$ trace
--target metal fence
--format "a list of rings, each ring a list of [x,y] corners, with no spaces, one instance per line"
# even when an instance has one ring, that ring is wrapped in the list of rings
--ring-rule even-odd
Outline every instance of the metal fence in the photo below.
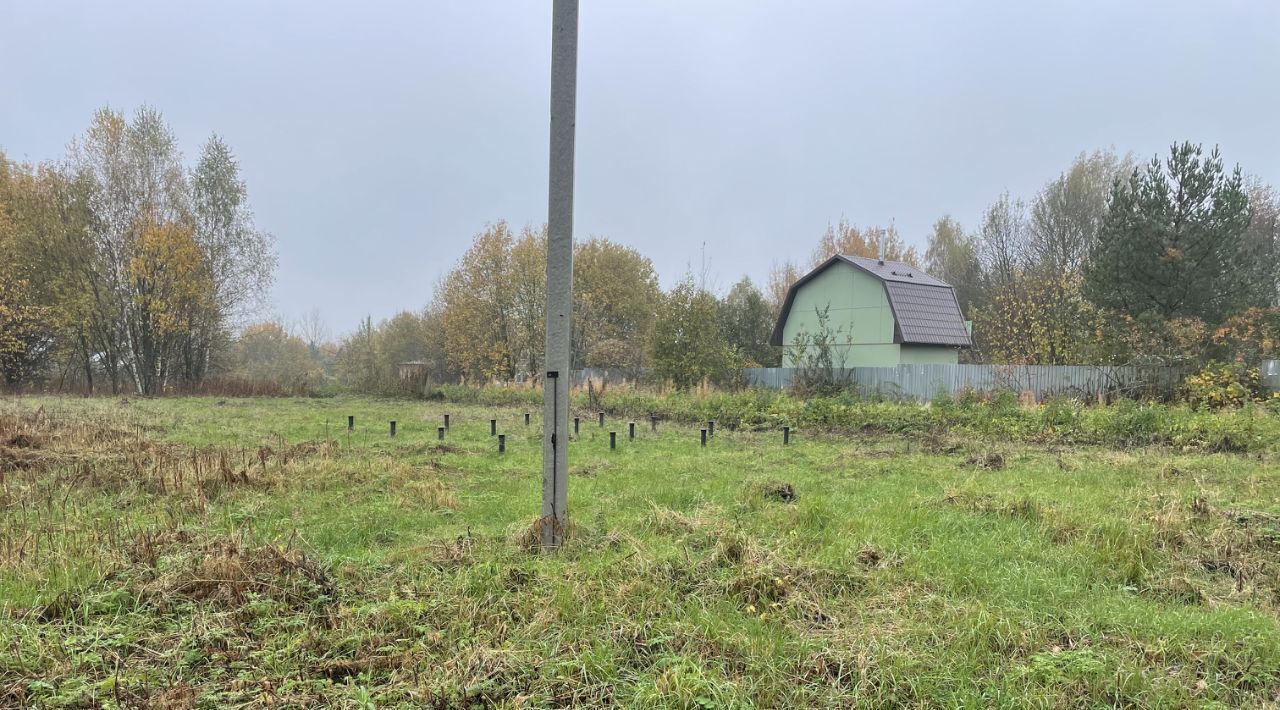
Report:
[[[930,365],[901,365],[893,367],[865,367],[838,369],[833,373],[837,381],[846,382],[865,395],[875,395],[893,399],[910,399],[927,402],[941,393],[955,395],[970,390],[981,393],[993,393],[1001,391],[1032,392],[1037,399],[1059,396],[1095,398],[1100,394],[1141,391],[1162,395],[1170,394],[1180,381],[1180,373],[1176,368],[1120,366],[1034,366],[934,364]],[[750,387],[782,389],[790,387],[797,376],[798,368],[749,368],[743,372]]]

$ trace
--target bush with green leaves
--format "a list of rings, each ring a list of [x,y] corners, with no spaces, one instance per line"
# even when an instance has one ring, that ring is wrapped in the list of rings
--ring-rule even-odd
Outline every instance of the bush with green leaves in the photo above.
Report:
[[[1214,409],[1243,406],[1247,402],[1257,401],[1261,396],[1261,378],[1258,370],[1238,363],[1211,362],[1199,372],[1186,378],[1184,388],[1187,400],[1193,406]]]

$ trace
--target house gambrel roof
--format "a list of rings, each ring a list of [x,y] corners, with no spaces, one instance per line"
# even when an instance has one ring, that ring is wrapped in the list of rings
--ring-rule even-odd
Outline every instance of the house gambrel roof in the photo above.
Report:
[[[952,286],[907,263],[836,254],[792,285],[788,292],[770,341],[773,346],[783,346],[783,331],[796,294],[801,287],[836,263],[844,262],[875,277],[882,282],[895,320],[894,342],[902,344],[920,344],[968,347],[972,344]]]

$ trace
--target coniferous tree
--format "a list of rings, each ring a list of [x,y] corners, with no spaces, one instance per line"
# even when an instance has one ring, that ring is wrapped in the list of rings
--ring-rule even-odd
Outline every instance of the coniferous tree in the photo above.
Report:
[[[1239,167],[1228,174],[1216,148],[1206,157],[1201,147],[1188,142],[1173,146],[1170,156],[1162,163],[1158,158],[1115,185],[1105,219],[1085,271],[1086,295],[1098,305],[1134,315],[1152,312],[1165,319],[1194,316],[1212,324],[1253,305],[1265,305],[1269,296],[1265,284],[1259,284],[1243,236],[1250,222],[1250,207]]]

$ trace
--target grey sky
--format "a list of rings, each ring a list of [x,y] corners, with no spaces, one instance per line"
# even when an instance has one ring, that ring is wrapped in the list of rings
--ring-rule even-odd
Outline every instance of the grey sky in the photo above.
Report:
[[[895,221],[907,240],[922,247],[932,221],[949,212],[973,229],[983,208],[1005,189],[1028,197],[1083,150],[1110,147],[1147,159],[1177,139],[1220,144],[1226,159],[1280,187],[1280,1],[865,2],[582,0],[579,81],[577,235],[607,235],[650,256],[667,286],[698,263],[704,241],[715,285],[725,288],[744,273],[761,282],[775,260],[805,259],[827,223],[843,216],[860,225]],[[550,0],[365,3],[230,1],[195,3],[7,0],[0,4],[0,149],[21,160],[55,159],[102,104],[129,111],[145,101],[162,110],[191,158],[211,131],[223,135],[239,156],[260,226],[277,237],[280,261],[273,308],[288,318],[317,306],[334,331],[348,331],[366,312],[378,318],[425,304],[435,283],[486,222],[505,218],[517,226],[545,221]]]

